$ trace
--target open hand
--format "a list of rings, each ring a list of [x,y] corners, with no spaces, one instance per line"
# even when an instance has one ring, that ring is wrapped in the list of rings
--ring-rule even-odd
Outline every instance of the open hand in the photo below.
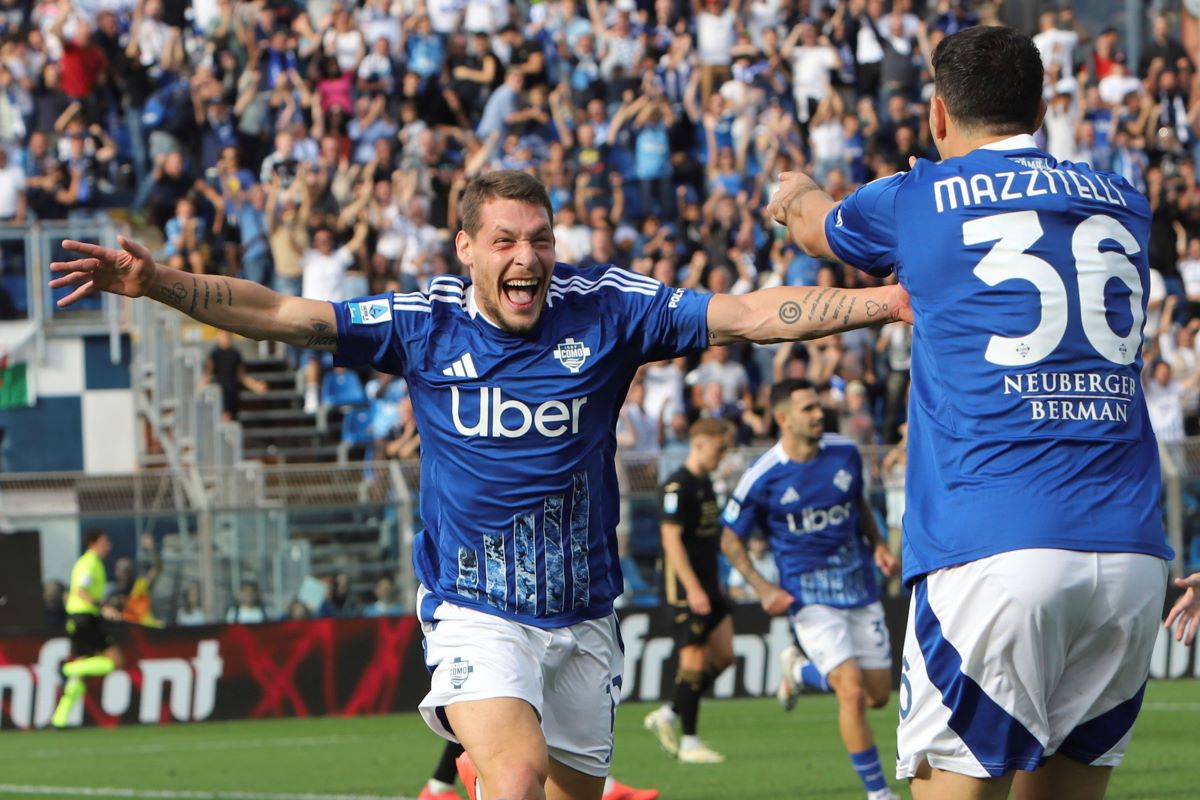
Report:
[[[1190,646],[1194,642],[1200,622],[1200,573],[1195,573],[1188,577],[1174,580],[1176,585],[1186,589],[1185,593],[1178,599],[1168,614],[1163,624],[1165,628],[1170,629],[1175,623],[1179,622],[1175,635],[1176,640]]]
[[[56,302],[62,309],[101,290],[133,298],[145,296],[152,288],[157,268],[150,252],[140,243],[118,235],[119,250],[67,239],[62,242],[63,248],[81,254],[83,258],[67,262],[52,262],[49,270],[62,275],[49,281],[50,288],[69,286],[77,287],[72,293]]]

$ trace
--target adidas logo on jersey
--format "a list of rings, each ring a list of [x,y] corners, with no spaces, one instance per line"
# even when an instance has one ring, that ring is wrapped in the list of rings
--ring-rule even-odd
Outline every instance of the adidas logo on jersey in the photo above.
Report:
[[[573,435],[579,433],[581,410],[588,401],[587,396],[572,398],[566,401],[550,400],[533,407],[519,400],[504,398],[501,387],[483,387],[468,392],[478,392],[478,416],[474,423],[468,424],[462,419],[463,403],[459,388],[451,386],[452,420],[456,430],[462,435],[495,438],[518,438],[533,430],[547,438],[557,438],[569,433]]]
[[[839,525],[845,523],[851,516],[852,503],[848,502],[825,509],[807,508],[800,512],[798,521],[795,514],[786,514],[789,531],[796,534],[805,534],[819,532],[832,525]]]
[[[448,367],[444,369],[442,374],[446,376],[477,378],[478,376],[470,353],[464,353],[461,357],[457,359]]]
[[[780,504],[783,505],[791,504],[797,502],[801,499],[800,496],[794,487],[789,486],[780,499]]]

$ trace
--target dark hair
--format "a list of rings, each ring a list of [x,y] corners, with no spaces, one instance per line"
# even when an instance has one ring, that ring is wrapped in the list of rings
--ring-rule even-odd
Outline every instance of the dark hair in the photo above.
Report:
[[[85,548],[89,548],[102,538],[108,535],[106,530],[99,528],[89,528],[84,535]]]
[[[461,203],[462,213],[462,228],[469,236],[474,237],[481,227],[483,206],[489,201],[497,198],[515,200],[541,206],[545,209],[548,219],[553,223],[553,209],[545,186],[537,179],[524,172],[513,170],[501,170],[482,174],[472,180],[465,190]]]
[[[795,392],[803,390],[815,390],[815,386],[811,381],[801,378],[793,378],[780,381],[772,386],[770,394],[770,404],[773,410],[790,401]]]
[[[1044,69],[1039,52],[1031,38],[1012,29],[1003,27],[976,26],[948,36],[939,43],[933,54],[936,93],[945,104],[949,114],[961,127],[983,129],[992,134],[1032,133],[1036,127],[1042,96]]]

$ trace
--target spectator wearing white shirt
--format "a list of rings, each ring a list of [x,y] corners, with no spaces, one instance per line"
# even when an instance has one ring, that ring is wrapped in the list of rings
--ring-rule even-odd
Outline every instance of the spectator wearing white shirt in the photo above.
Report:
[[[736,25],[741,0],[732,0],[725,6],[725,0],[693,0],[696,29],[696,51],[701,70],[700,77],[701,103],[706,104],[709,96],[726,81],[731,78],[732,50],[736,40]]]
[[[794,28],[782,46],[782,55],[793,63],[793,91],[799,120],[806,124],[828,90],[831,72],[839,68],[841,61],[836,51],[824,37],[818,38],[816,26],[812,20],[805,19]]]
[[[1069,11],[1063,12],[1061,18],[1059,11],[1049,10],[1042,13],[1039,20],[1040,32],[1031,38],[1038,49],[1047,74],[1052,66],[1057,66],[1060,78],[1072,75],[1074,71],[1074,51],[1080,40],[1079,32],[1062,28],[1062,23],[1074,20]]]
[[[353,238],[347,244],[335,249],[334,231],[327,227],[318,227],[313,236],[313,247],[305,251],[300,260],[302,271],[302,294],[304,298],[338,303],[346,299],[346,274],[349,268],[355,264],[358,252],[365,242],[369,228],[366,219],[360,219],[354,228]],[[305,412],[314,414],[319,405],[320,354],[310,350],[305,353]],[[337,335],[332,330],[329,335]]]
[[[23,224],[26,213],[26,198],[25,194],[26,180],[26,173],[20,166],[10,163],[7,149],[0,145],[0,223],[15,224]]]
[[[731,360],[728,346],[711,346],[701,355],[701,363],[684,377],[686,385],[692,388],[693,406],[698,408],[704,406],[703,391],[706,384],[715,383],[721,387],[720,398],[722,403],[729,405],[743,403],[748,406],[753,402],[749,392],[749,377],[745,368],[740,362]]]

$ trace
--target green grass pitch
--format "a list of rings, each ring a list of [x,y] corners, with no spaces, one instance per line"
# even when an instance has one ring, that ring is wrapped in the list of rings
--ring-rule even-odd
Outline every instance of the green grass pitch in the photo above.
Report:
[[[0,800],[15,798],[126,800],[369,800],[414,798],[435,762],[441,745],[414,713],[383,717],[335,718],[33,732],[0,731]],[[683,766],[670,761],[641,727],[642,716],[653,706],[628,703],[618,713],[614,774],[626,784],[659,787],[664,800],[772,800],[864,798],[836,732],[836,704],[831,696],[808,696],[789,714],[780,711],[772,699],[705,701],[700,722],[702,737],[729,759],[724,765]],[[1200,681],[1152,682],[1125,766],[1117,770],[1108,796],[1112,798],[1200,798],[1200,751],[1195,734],[1200,724]],[[894,758],[895,699],[888,708],[871,714],[885,764]]]

